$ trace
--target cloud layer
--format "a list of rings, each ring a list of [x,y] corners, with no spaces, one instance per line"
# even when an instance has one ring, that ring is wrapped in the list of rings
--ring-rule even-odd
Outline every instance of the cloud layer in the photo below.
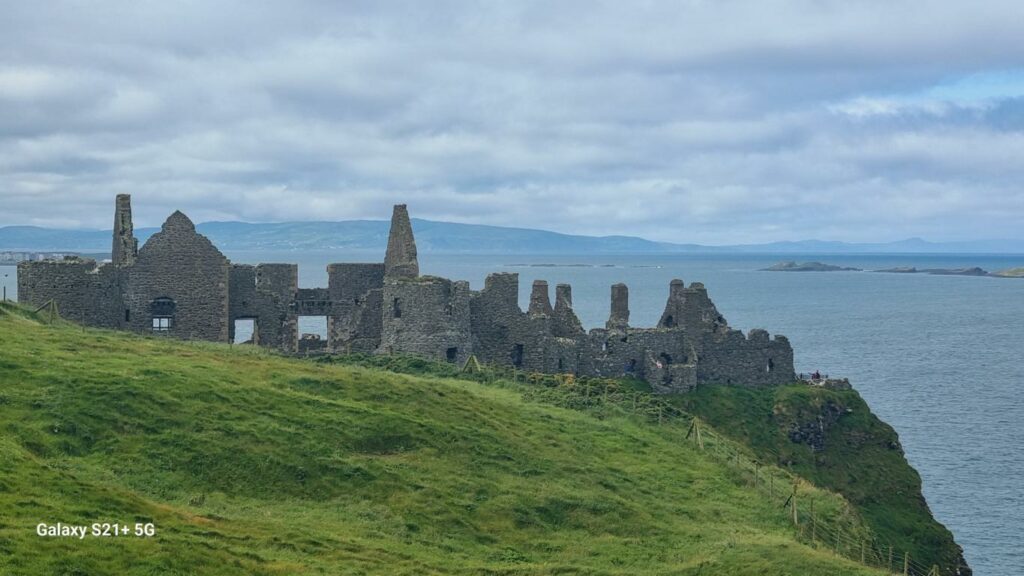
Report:
[[[981,6],[952,2],[785,0],[751,2],[694,0],[679,2],[344,2],[290,2],[268,7],[239,2],[104,2],[8,3],[0,20],[0,224],[108,227],[115,193],[132,193],[138,223],[153,225],[179,207],[198,221],[385,218],[392,203],[407,202],[417,217],[600,234],[635,234],[659,240],[728,243],[793,239],[888,240],[917,235],[936,240],[1024,236],[1024,34],[1024,3],[992,0]]]

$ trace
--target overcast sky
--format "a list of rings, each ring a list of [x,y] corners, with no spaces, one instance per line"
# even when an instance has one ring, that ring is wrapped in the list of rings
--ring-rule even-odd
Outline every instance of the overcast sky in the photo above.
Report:
[[[597,234],[627,234],[680,242],[731,243],[813,238],[881,242],[919,235],[931,240],[1024,237],[1024,3],[1019,0],[956,1],[842,0],[559,2],[282,2],[274,9],[255,2],[27,2],[0,0],[0,225],[106,228],[111,225],[114,194],[131,192],[137,226],[157,225],[176,208],[198,221],[386,219],[392,203],[407,202],[414,217]]]

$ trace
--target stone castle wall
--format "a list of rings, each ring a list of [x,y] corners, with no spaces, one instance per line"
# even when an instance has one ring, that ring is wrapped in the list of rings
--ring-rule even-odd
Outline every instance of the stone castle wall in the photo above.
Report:
[[[233,342],[237,319],[254,321],[253,344],[293,353],[403,353],[461,363],[473,356],[486,363],[512,365],[521,370],[606,377],[630,376],[645,379],[657,393],[685,392],[703,383],[762,386],[794,381],[793,350],[785,336],[770,337],[764,330],[752,330],[746,335],[729,327],[701,284],[672,280],[662,317],[654,328],[631,328],[627,285],[611,286],[610,313],[605,327],[586,331],[573,310],[571,285],[556,285],[552,306],[550,286],[544,281],[534,281],[527,310],[519,308],[519,276],[513,273],[489,274],[481,291],[471,291],[468,282],[419,275],[416,245],[406,206],[395,206],[385,262],[330,264],[327,288],[298,288],[298,268],[293,264],[234,265],[178,211],[139,251],[134,237],[129,196],[117,196],[113,237],[114,262],[98,265],[89,259],[19,264],[19,299],[36,307],[54,299],[62,316],[91,325],[185,338]],[[326,316],[327,339],[299,337],[299,316]]]
[[[473,352],[471,340],[470,293],[468,282],[431,277],[387,279],[382,290],[383,311],[382,320],[382,337],[379,350],[384,353],[414,354],[444,359],[451,362],[464,363]]]
[[[228,342],[230,264],[226,257],[206,238],[196,233],[194,225],[183,213],[175,212],[164,224],[160,232],[153,235],[140,251],[134,264],[128,268],[128,279],[125,301],[130,314],[129,328],[138,332],[154,331],[153,318],[167,316],[170,320],[166,333],[179,338]]]
[[[116,329],[124,328],[127,324],[122,288],[124,282],[123,271],[110,264],[99,265],[92,259],[72,258],[62,261],[21,262],[18,266],[18,300],[36,308],[52,300],[57,304],[58,312],[65,318],[91,326]]]

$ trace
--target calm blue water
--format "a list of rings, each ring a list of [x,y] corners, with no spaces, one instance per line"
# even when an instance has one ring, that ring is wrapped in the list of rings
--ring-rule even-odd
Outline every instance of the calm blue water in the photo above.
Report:
[[[839,256],[718,255],[624,256],[460,256],[421,254],[421,273],[467,280],[479,290],[487,273],[506,270],[520,273],[520,303],[525,308],[533,279],[572,283],[576,311],[587,328],[603,326],[609,312],[609,285],[622,281],[630,286],[631,325],[652,326],[660,316],[672,278],[704,282],[717,306],[733,327],[745,330],[760,327],[789,336],[796,352],[796,371],[848,376],[876,413],[898,431],[910,462],[922,475],[926,497],[937,518],[952,529],[976,575],[1016,574],[1024,564],[1020,543],[1024,534],[1024,389],[1024,279],[1007,279],[847,272],[811,273],[776,273],[756,271],[782,259],[814,260],[869,269],[912,265],[920,268],[979,266],[991,271],[1024,265],[1024,256],[843,255]],[[326,263],[341,261],[381,261],[382,254],[294,253],[242,253],[228,254],[236,262],[298,262],[302,287],[326,286]],[[14,269],[0,267],[0,279],[12,287]],[[555,267],[512,266],[516,264],[559,264]]]

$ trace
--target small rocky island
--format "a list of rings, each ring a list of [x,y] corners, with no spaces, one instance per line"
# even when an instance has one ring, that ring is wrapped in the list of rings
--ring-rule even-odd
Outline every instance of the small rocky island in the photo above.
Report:
[[[767,268],[761,270],[765,271],[794,272],[820,272],[843,271],[862,271],[861,269],[853,267],[845,267],[827,264],[819,262],[810,262],[798,263],[794,261],[787,261],[778,263]]]
[[[995,272],[989,272],[979,267],[957,268],[918,268],[910,266],[903,266],[876,270],[872,272],[902,274],[918,274],[985,277],[1014,278],[1024,278],[1024,267],[1012,268]],[[864,271],[859,268],[838,266],[815,261],[800,263],[793,261],[784,261],[762,269],[762,271],[791,272],[822,272],[845,271]]]
[[[1024,277],[1024,268],[1017,268],[991,273],[979,267],[959,268],[935,268],[919,269],[915,267],[898,267],[886,269],[876,270],[876,272],[889,273],[912,274],[947,275],[956,276],[971,276],[982,277],[986,276],[997,277]]]

